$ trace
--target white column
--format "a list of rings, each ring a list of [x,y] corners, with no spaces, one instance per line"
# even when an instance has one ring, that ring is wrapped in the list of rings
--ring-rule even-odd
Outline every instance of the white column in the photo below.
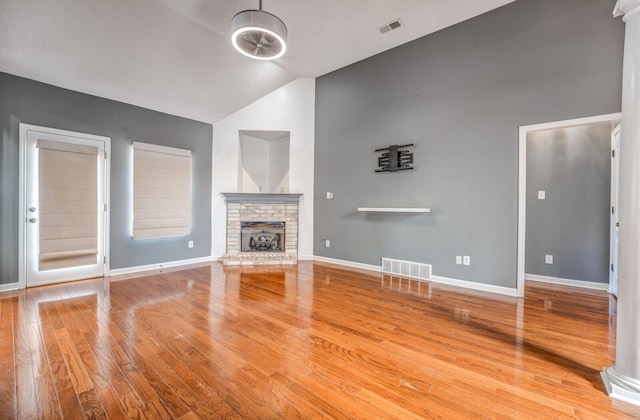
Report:
[[[620,151],[621,161],[619,219],[620,223],[618,305],[617,314],[616,358],[615,365],[604,369],[602,377],[608,393],[611,397],[640,405],[640,0],[618,0],[614,12],[615,16],[624,15],[623,19],[626,24],[625,35],[622,98],[622,130]]]

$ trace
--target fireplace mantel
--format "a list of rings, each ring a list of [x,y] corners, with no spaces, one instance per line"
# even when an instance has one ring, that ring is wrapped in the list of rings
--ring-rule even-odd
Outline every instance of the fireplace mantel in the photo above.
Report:
[[[220,193],[225,199],[227,203],[259,203],[263,204],[278,203],[298,203],[300,198],[304,194],[300,193],[250,193],[228,192]]]

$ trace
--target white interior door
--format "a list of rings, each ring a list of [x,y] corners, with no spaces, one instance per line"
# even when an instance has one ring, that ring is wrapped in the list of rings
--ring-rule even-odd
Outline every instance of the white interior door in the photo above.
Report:
[[[107,166],[106,155],[110,139],[103,137],[21,124],[21,141],[23,165],[22,200],[21,210],[23,242],[24,285],[28,287],[101,276],[105,274],[106,226]]]
[[[620,148],[621,125],[619,124],[612,130],[611,139],[612,156],[611,165],[611,205],[612,209],[611,213],[610,232],[610,267],[609,290],[610,293],[617,296],[618,284],[618,261],[619,239],[619,216],[618,218],[619,199],[620,158],[619,160]]]

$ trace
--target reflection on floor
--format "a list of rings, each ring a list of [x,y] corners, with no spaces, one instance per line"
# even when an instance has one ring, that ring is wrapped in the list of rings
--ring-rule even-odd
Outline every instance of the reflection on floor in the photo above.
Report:
[[[525,300],[390,277],[319,263],[301,262],[296,266],[226,266],[216,263],[116,281],[98,279],[0,294],[0,418],[108,417],[115,418],[320,418],[478,418],[616,418],[640,416],[638,408],[610,400],[606,395],[598,371],[614,362],[615,302],[604,292],[528,283]]]

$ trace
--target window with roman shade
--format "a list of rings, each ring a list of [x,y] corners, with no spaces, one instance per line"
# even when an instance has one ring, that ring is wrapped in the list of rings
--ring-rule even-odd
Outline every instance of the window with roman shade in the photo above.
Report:
[[[191,228],[191,151],[182,149],[138,142],[133,142],[134,153],[133,178],[133,239],[143,239],[173,237],[189,235]]]
[[[36,142],[39,150],[39,237],[38,242],[39,248],[38,267],[40,271],[76,267],[96,264],[98,252],[98,210],[97,156],[100,150],[96,147],[41,139]]]

